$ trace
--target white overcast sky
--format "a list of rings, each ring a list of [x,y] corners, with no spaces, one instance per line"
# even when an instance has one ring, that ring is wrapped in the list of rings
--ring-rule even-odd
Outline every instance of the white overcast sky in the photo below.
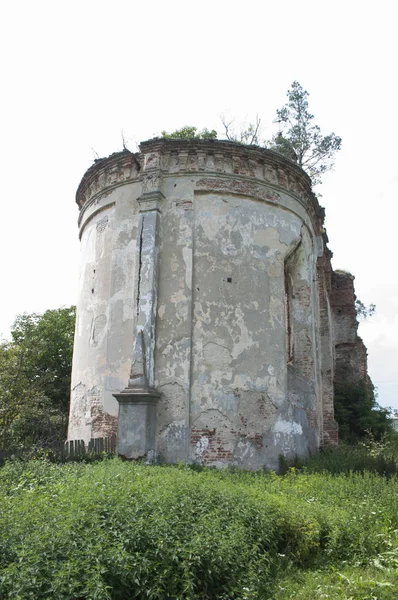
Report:
[[[310,93],[310,109],[325,134],[333,131],[343,138],[343,148],[337,159],[335,171],[325,177],[321,190],[334,266],[354,273],[357,295],[365,304],[376,303],[378,314],[359,328],[368,349],[370,374],[379,391],[380,405],[398,407],[398,283],[397,279],[398,163],[397,158],[398,4],[392,1],[250,0],[243,2],[216,0],[111,1],[3,0],[0,7],[0,144],[2,228],[0,238],[1,273],[0,330],[6,337],[16,314],[75,304],[79,255],[75,190],[97,152],[100,157],[122,149],[121,129],[135,151],[135,143],[188,124],[220,130],[220,113],[232,115],[242,122],[261,114],[265,139],[275,133],[275,109],[284,105],[287,90],[295,79]]]

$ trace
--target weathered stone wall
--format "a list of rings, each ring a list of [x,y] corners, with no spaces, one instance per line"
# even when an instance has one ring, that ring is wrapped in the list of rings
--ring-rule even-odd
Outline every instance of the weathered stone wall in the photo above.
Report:
[[[308,176],[292,162],[269,151],[228,142],[208,141],[152,140],[141,144],[139,155],[124,152],[96,162],[82,180],[77,195],[82,246],[82,259],[73,373],[69,437],[86,439],[108,434],[117,428],[118,403],[114,397],[129,383],[133,389],[139,377],[140,411],[147,411],[143,403],[143,387],[160,393],[155,418],[146,413],[149,427],[155,430],[155,451],[168,461],[193,460],[215,465],[236,464],[246,468],[277,467],[278,455],[308,454],[324,443],[336,443],[337,429],[333,416],[334,339],[332,325],[344,330],[345,325],[335,321],[336,302],[331,309],[332,274],[323,226],[324,213],[312,193]],[[137,355],[143,352],[143,365],[137,368]],[[119,429],[123,444],[130,434]]]
[[[335,366],[334,381],[335,385],[349,383],[356,383],[363,379],[368,379],[367,370],[367,353],[366,348],[362,340],[357,334],[358,324],[355,306],[354,276],[349,273],[338,271],[334,271],[331,277],[331,286],[330,301],[333,313],[333,328],[335,352]]]

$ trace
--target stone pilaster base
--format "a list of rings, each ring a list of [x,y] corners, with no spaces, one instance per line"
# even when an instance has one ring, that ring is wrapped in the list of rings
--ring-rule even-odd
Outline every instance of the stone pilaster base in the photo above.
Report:
[[[160,394],[155,390],[150,388],[133,390],[135,389],[127,388],[121,392],[113,395],[119,401],[119,409],[117,443],[117,448],[118,454],[128,459],[133,459],[144,458],[153,459],[155,451],[156,416],[157,404]]]

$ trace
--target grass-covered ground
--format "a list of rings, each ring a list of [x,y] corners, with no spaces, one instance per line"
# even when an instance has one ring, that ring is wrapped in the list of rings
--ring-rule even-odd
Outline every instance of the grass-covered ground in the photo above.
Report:
[[[144,599],[265,599],[284,600],[291,598],[306,599],[397,600],[398,596],[398,478],[369,473],[333,474],[291,470],[284,476],[228,470],[195,470],[185,466],[149,466],[125,462],[115,458],[90,464],[74,463],[59,465],[44,460],[10,461],[0,468],[0,598],[17,600]]]

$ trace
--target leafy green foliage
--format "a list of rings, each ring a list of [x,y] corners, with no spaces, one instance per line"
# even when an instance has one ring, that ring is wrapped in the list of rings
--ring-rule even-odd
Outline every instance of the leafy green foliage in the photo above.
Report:
[[[154,467],[114,459],[92,464],[71,463],[57,466],[46,461],[8,462],[0,471],[0,600],[45,598],[59,600],[151,598],[155,600],[182,599],[257,600],[318,597],[315,582],[326,591],[335,582],[339,595],[328,597],[345,598],[342,591],[350,591],[353,598],[364,600],[372,590],[389,593],[398,580],[392,571],[398,559],[398,480],[370,474],[338,476],[322,473],[299,473],[293,468],[282,478],[274,474],[242,472],[237,470],[194,470],[185,466]],[[301,589],[315,592],[306,596],[301,594]],[[376,599],[392,597],[375,594]]]
[[[363,473],[370,472],[389,477],[398,475],[398,434],[393,430],[382,436],[378,442],[371,433],[355,444],[350,444],[340,441],[338,447],[323,448],[317,453],[303,460],[296,457],[295,461],[288,461],[285,457],[281,456],[281,463],[284,473],[288,472],[289,468],[304,469],[309,473],[324,472],[335,474]]]
[[[350,442],[354,442],[359,439],[366,437],[370,433],[378,440],[392,429],[391,421],[388,417],[389,413],[388,409],[382,408],[377,404],[374,389],[372,385],[364,380],[355,383],[339,384],[335,385],[334,406],[335,418],[339,425],[339,435],[340,439]]]
[[[334,155],[340,150],[342,141],[340,137],[333,133],[323,136],[319,126],[313,123],[314,116],[309,111],[308,99],[309,93],[295,80],[287,94],[288,101],[282,108],[277,110],[277,120],[281,126],[281,132],[273,138],[270,148],[292,159],[296,160],[300,167],[307,171],[314,184],[320,183],[322,175],[333,168]]]
[[[341,148],[342,139],[333,132],[325,136],[321,133],[320,127],[313,122],[314,115],[309,112],[308,92],[295,80],[287,94],[288,101],[281,109],[277,109],[277,120],[280,124],[280,131],[268,143],[260,138],[261,117],[257,114],[254,120],[237,129],[234,118],[228,118],[224,115],[220,116],[224,132],[225,138],[230,141],[246,145],[264,146],[279,153],[296,162],[308,173],[314,184],[320,183],[322,175],[333,168],[335,155]],[[162,138],[171,139],[217,139],[218,135],[215,130],[204,129],[200,131],[194,126],[185,126],[173,132],[162,131]]]
[[[38,444],[65,437],[69,402],[71,369],[75,320],[75,307],[49,310],[42,314],[24,314],[17,317],[11,332],[11,340],[0,343],[0,440],[7,441],[10,437],[15,444],[28,446],[34,444]]]
[[[162,131],[162,138],[171,139],[206,139],[208,140],[217,139],[217,133],[215,130],[211,130],[211,131],[206,128],[200,131],[198,131],[196,127],[192,126],[184,126],[183,128],[175,130],[174,132],[169,133],[165,131]]]

